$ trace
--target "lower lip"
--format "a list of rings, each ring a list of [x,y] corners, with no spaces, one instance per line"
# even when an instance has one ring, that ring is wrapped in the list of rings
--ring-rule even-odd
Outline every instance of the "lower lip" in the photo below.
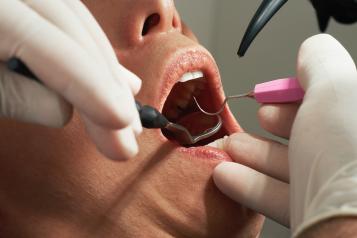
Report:
[[[227,153],[219,149],[212,147],[208,146],[204,146],[187,148],[179,146],[177,146],[177,152],[182,153],[188,155],[188,158],[194,158],[212,161],[232,161],[232,160]]]

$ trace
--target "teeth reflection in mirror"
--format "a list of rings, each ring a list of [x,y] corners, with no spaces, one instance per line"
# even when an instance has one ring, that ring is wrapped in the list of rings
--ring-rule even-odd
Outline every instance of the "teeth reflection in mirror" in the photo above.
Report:
[[[196,72],[188,72],[183,75],[180,79],[179,82],[185,82],[196,79],[204,77],[203,76],[203,72],[199,71],[194,71]]]

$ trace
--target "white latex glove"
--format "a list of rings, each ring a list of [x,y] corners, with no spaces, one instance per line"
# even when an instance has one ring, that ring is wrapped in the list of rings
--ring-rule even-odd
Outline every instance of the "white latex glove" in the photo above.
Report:
[[[231,198],[263,213],[284,224],[289,226],[289,211],[288,198],[290,192],[290,224],[295,238],[308,228],[325,220],[332,217],[357,216],[357,112],[354,107],[357,100],[357,72],[355,64],[349,54],[335,39],[328,35],[317,35],[305,41],[301,47],[298,59],[298,77],[306,93],[303,103],[299,109],[290,136],[290,129],[296,111],[297,105],[269,106],[264,106],[259,116],[264,118],[263,127],[277,135],[291,138],[289,147],[276,142],[244,134],[238,134],[216,142],[212,145],[225,149],[237,163],[222,163],[215,170],[214,179],[219,188]],[[290,178],[290,187],[289,182],[288,164],[286,158],[289,154]],[[280,121],[280,130],[277,126]]]
[[[83,4],[78,0],[0,0],[0,117],[5,117],[52,127],[61,127],[68,122],[72,114],[71,104],[79,111],[89,133],[100,151],[109,158],[116,159],[126,159],[132,157],[138,152],[138,148],[135,135],[141,132],[142,128],[133,97],[139,90],[141,86],[140,79],[120,65],[112,48],[107,38],[94,18]],[[42,81],[43,85],[7,70],[4,62],[14,57],[21,59]]]
[[[330,217],[348,215],[357,216],[357,113],[356,109],[357,95],[357,70],[352,58],[344,48],[333,38],[327,35],[320,35],[309,40],[302,46],[298,60],[298,76],[303,87],[306,91],[305,99],[298,113],[293,127],[289,150],[289,162],[291,174],[291,226],[296,236],[310,226]]]

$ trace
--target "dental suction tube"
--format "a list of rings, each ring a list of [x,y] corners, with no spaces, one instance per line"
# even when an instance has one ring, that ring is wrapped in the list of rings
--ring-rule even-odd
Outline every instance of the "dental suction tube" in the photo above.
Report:
[[[344,24],[351,24],[357,22],[357,0],[309,0],[315,9],[318,21],[319,27],[321,32],[323,32],[327,29],[330,19],[333,18],[338,22]],[[260,6],[249,24],[239,48],[238,53],[240,57],[244,56],[247,50],[256,37],[259,33],[270,20],[288,0],[264,0]]]
[[[247,50],[253,41],[259,33],[270,20],[288,0],[264,0],[260,6],[249,24],[242,41],[239,48],[238,53],[239,56],[242,57],[244,56]]]

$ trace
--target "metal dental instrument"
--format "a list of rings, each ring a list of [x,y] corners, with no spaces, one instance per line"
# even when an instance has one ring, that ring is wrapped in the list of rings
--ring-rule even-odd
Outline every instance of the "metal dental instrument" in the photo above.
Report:
[[[177,141],[183,142],[183,145],[191,145],[208,138],[216,134],[221,128],[223,124],[221,117],[217,114],[216,116],[218,120],[217,124],[213,127],[208,129],[201,133],[197,135],[193,136],[191,134],[186,128],[178,124],[172,123],[171,122],[164,128],[174,133],[175,136]]]
[[[221,128],[223,124],[221,117],[219,115],[215,115],[218,120],[216,125],[212,127],[197,135],[193,135],[184,127],[178,124],[171,122],[164,116],[154,108],[150,106],[144,105],[146,106],[141,106],[139,102],[135,102],[138,109],[140,117],[142,123],[145,128],[154,129],[165,129],[171,132],[174,138],[183,145],[191,145],[195,144],[200,141],[208,138],[216,134]]]
[[[253,98],[259,103],[265,104],[270,103],[288,103],[301,101],[303,99],[305,92],[301,87],[297,79],[293,77],[287,78],[279,79],[259,84],[256,85],[253,91],[245,94],[235,95],[226,97],[222,105],[217,112],[208,112],[203,109],[199,104],[196,98],[194,97],[195,102],[199,109],[205,114],[211,116],[216,116],[222,113],[228,101],[234,99],[244,98],[246,97]]]
[[[142,124],[144,128],[151,129],[165,129],[171,132],[173,136],[180,144],[185,145],[191,145],[195,144],[200,141],[208,138],[216,134],[221,128],[223,124],[220,116],[216,114],[217,120],[217,124],[214,126],[197,135],[193,135],[184,127],[178,124],[170,122],[167,118],[154,108],[150,106],[146,105],[142,106],[140,102],[136,101],[136,106],[139,113]],[[15,58],[11,58],[7,63],[7,67],[11,70],[34,80],[39,81],[37,77],[31,72],[23,62]]]
[[[321,32],[324,32],[327,28],[330,19],[333,18],[338,22],[346,24],[351,24],[357,22],[357,0],[310,0],[310,1],[315,9],[317,15],[319,27]],[[238,56],[243,57],[247,50],[253,41],[259,33],[270,20],[281,8],[288,0],[263,0],[263,1],[250,22],[246,31],[243,38],[238,51]]]
[[[217,112],[208,112],[204,110],[198,102],[195,96],[194,99],[196,105],[202,113],[203,113],[209,116],[216,116],[221,114],[225,108],[225,107],[228,102],[229,101],[233,99],[245,98],[248,97],[253,98],[254,96],[251,91],[248,93],[237,95],[227,96]]]

